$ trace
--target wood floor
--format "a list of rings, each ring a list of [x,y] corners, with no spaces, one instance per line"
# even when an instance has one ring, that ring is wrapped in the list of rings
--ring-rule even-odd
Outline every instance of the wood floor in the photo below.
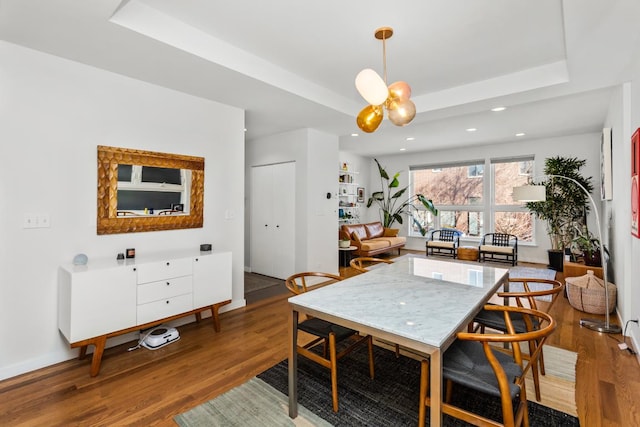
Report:
[[[252,302],[248,307],[221,314],[222,332],[215,333],[210,319],[180,327],[181,340],[155,351],[143,349],[127,352],[132,343],[105,350],[100,376],[89,378],[89,360],[72,360],[0,382],[0,426],[84,426],[105,425],[175,426],[172,417],[242,383],[285,358],[287,354],[287,294]],[[579,319],[585,315],[573,309],[563,297],[551,312],[558,319],[559,325],[549,344],[578,352],[576,399],[581,426],[640,426],[640,369],[637,359],[626,351],[619,350],[616,339],[621,338],[601,334],[579,327]],[[354,273],[348,268],[340,271],[347,276]]]

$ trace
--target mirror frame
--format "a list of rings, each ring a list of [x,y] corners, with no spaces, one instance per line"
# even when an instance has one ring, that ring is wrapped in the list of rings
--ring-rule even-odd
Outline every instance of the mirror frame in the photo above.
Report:
[[[204,158],[191,156],[105,146],[97,146],[97,235],[195,228],[203,228],[204,177]],[[190,206],[189,215],[142,216],[130,217],[117,216],[118,164],[126,164],[192,170],[191,179]]]

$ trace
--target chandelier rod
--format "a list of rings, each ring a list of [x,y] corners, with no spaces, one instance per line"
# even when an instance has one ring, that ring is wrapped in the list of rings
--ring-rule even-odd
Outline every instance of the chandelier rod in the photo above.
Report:
[[[392,37],[393,33],[393,29],[390,27],[382,27],[377,29],[374,35],[376,39],[382,40],[383,46],[383,78],[385,85],[388,85],[387,80],[387,75],[386,52],[386,40]]]

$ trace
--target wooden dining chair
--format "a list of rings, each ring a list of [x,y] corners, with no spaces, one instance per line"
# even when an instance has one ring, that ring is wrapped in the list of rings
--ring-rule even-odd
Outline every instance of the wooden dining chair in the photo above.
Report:
[[[393,262],[392,260],[380,258],[370,257],[359,257],[353,258],[350,262],[350,266],[360,273],[364,273],[368,271],[370,267],[381,263],[392,264]]]
[[[541,311],[521,307],[494,305],[486,305],[485,310],[497,313],[503,317],[507,326],[507,333],[458,332],[456,341],[442,355],[442,374],[446,388],[442,412],[477,426],[529,426],[525,379],[526,374],[533,369],[547,338],[556,327],[556,322],[551,316]],[[471,411],[451,404],[454,383],[462,385],[476,392],[490,395],[500,399],[502,408],[502,423]],[[421,363],[419,427],[425,426],[426,407],[430,405],[429,388],[429,362],[425,359]],[[539,343],[529,358],[524,358],[519,343],[532,341]],[[514,317],[522,318],[527,327],[527,331],[519,333],[515,331]],[[514,351],[505,354],[501,347],[492,343],[502,344],[507,342]],[[535,329],[533,324],[546,325]]]
[[[558,297],[564,289],[564,284],[555,280],[528,278],[509,278],[510,289],[522,283],[522,290],[516,289],[505,292],[500,292],[496,294],[499,298],[504,298],[511,304],[515,303],[519,307],[530,308],[548,313]],[[482,332],[487,328],[503,332],[507,331],[505,320],[501,313],[482,309],[474,319],[475,326]],[[532,371],[536,400],[540,402],[541,396],[539,374],[545,375],[544,360],[543,352],[541,350],[539,360]],[[521,315],[513,314],[512,319],[516,332],[526,332],[526,325]],[[529,348],[529,355],[533,352],[538,343],[531,342]],[[538,329],[541,325],[534,322],[534,328]]]
[[[297,353],[331,370],[331,382],[333,411],[338,412],[337,361],[350,353],[359,346],[366,343],[368,347],[370,378],[374,378],[373,344],[371,336],[361,336],[358,331],[335,324],[321,319],[307,316],[305,320],[298,323],[298,329],[316,337],[310,342],[303,345],[297,344]],[[327,273],[315,272],[305,272],[292,275],[285,280],[286,287],[296,295],[309,291],[310,285],[321,286],[328,285],[344,279],[339,276]],[[314,348],[322,342],[323,349],[320,355]],[[337,345],[345,341],[345,346],[338,351]]]

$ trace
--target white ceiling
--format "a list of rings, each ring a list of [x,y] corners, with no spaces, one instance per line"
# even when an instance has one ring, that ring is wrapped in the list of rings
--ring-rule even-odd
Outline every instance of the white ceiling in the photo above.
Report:
[[[246,109],[247,140],[308,126],[340,136],[340,149],[370,155],[425,150],[599,131],[603,126],[613,86],[630,79],[631,65],[640,57],[640,0],[406,0],[394,3],[380,0],[359,1],[241,0],[227,1],[207,0],[0,0],[0,39],[230,105]],[[373,36],[376,27],[393,26],[395,35],[387,42],[388,83],[401,79],[410,83],[418,114],[410,125],[400,128],[385,120],[376,133],[364,134],[355,125],[355,117],[366,104],[354,88],[355,74],[368,66],[382,74],[382,43]],[[494,106],[506,106],[507,110],[497,113],[489,111]],[[477,132],[464,131],[472,126]]]

